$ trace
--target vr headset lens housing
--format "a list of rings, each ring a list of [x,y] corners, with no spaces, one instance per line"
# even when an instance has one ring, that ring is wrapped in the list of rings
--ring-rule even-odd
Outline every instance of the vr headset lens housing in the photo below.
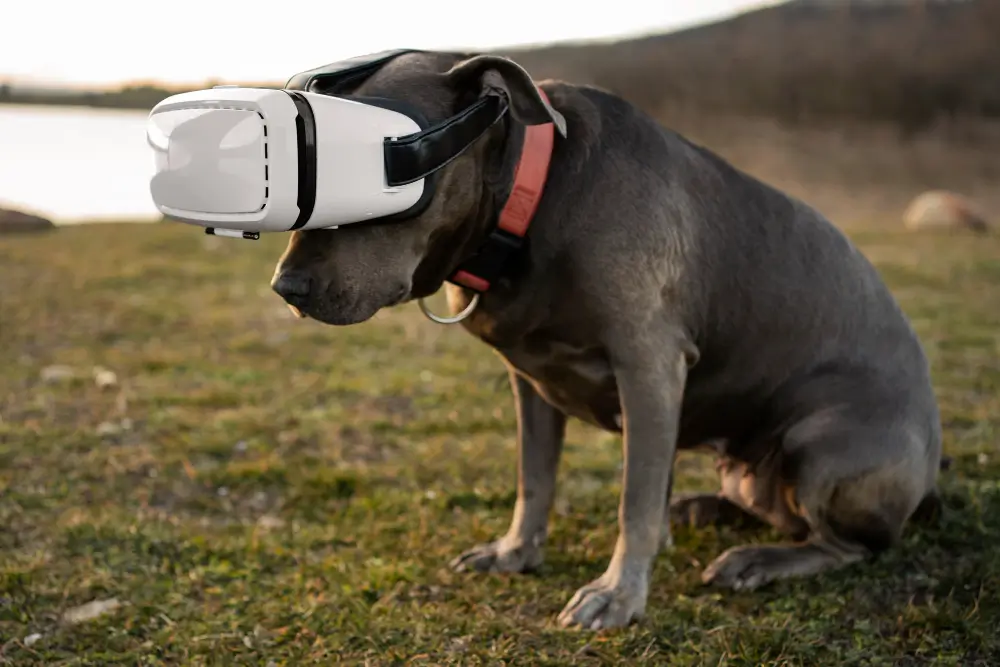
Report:
[[[405,212],[419,202],[425,188],[424,179],[396,187],[387,184],[383,145],[384,139],[412,134],[422,129],[415,120],[399,112],[348,99],[309,92],[243,88],[227,88],[184,93],[165,99],[150,112],[147,135],[155,156],[155,170],[150,186],[154,202],[164,215],[198,225],[250,231],[282,231],[334,226],[379,218]]]
[[[506,100],[490,94],[456,115],[433,127],[416,111],[399,102],[337,94],[338,86],[356,85],[390,59],[406,51],[394,51],[337,63],[296,75],[283,90],[226,86],[174,95],[163,100],[150,111],[146,137],[154,153],[155,171],[150,183],[152,199],[163,215],[228,235],[256,236],[259,232],[325,228],[376,220],[403,219],[420,214],[433,195],[435,172],[456,157],[503,116],[507,109]],[[323,92],[309,90],[322,82]]]

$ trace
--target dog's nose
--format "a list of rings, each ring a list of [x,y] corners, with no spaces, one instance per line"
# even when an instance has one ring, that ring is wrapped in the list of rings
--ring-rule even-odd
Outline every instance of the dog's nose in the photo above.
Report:
[[[288,303],[299,308],[307,302],[310,291],[310,277],[300,272],[283,272],[272,280],[271,286],[274,291],[279,295]]]

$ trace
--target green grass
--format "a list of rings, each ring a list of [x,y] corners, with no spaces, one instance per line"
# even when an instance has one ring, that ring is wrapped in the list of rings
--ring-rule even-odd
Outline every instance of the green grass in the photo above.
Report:
[[[657,560],[647,620],[626,630],[594,634],[559,629],[552,620],[575,589],[604,570],[616,536],[619,448],[617,439],[571,423],[546,564],[538,574],[523,576],[453,574],[445,563],[466,548],[505,531],[514,492],[514,414],[501,363],[487,348],[456,328],[433,326],[412,305],[386,312],[363,326],[338,329],[293,319],[267,284],[285,239],[277,236],[253,243],[207,237],[189,226],[165,224],[144,226],[105,225],[0,239],[0,662],[17,665],[386,664],[957,665],[998,664],[1000,651],[1000,238],[860,232],[856,239],[883,272],[925,341],[933,363],[952,468],[942,476],[946,508],[938,525],[908,529],[903,546],[874,562],[749,593],[720,592],[700,585],[700,569],[729,545],[777,539],[770,531],[675,530],[676,547]],[[113,369],[121,385],[102,391],[89,377],[44,384],[41,369],[56,364]],[[714,488],[709,461],[687,453],[679,459],[678,491]],[[119,599],[120,609],[79,626],[61,622],[63,612],[93,599]]]

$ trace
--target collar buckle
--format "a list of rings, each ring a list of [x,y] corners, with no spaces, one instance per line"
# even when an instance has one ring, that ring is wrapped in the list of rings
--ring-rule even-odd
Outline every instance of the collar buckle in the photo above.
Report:
[[[466,260],[449,280],[475,292],[484,292],[488,290],[504,270],[510,257],[525,245],[525,239],[496,226],[473,256]]]

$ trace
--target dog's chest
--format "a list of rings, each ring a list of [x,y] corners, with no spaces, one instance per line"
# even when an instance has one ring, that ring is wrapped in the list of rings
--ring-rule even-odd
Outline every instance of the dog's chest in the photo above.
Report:
[[[602,428],[614,431],[621,431],[620,407],[616,380],[606,356],[600,348],[589,347],[548,340],[534,340],[515,346],[499,350],[521,375],[530,382],[544,399],[566,414]]]

